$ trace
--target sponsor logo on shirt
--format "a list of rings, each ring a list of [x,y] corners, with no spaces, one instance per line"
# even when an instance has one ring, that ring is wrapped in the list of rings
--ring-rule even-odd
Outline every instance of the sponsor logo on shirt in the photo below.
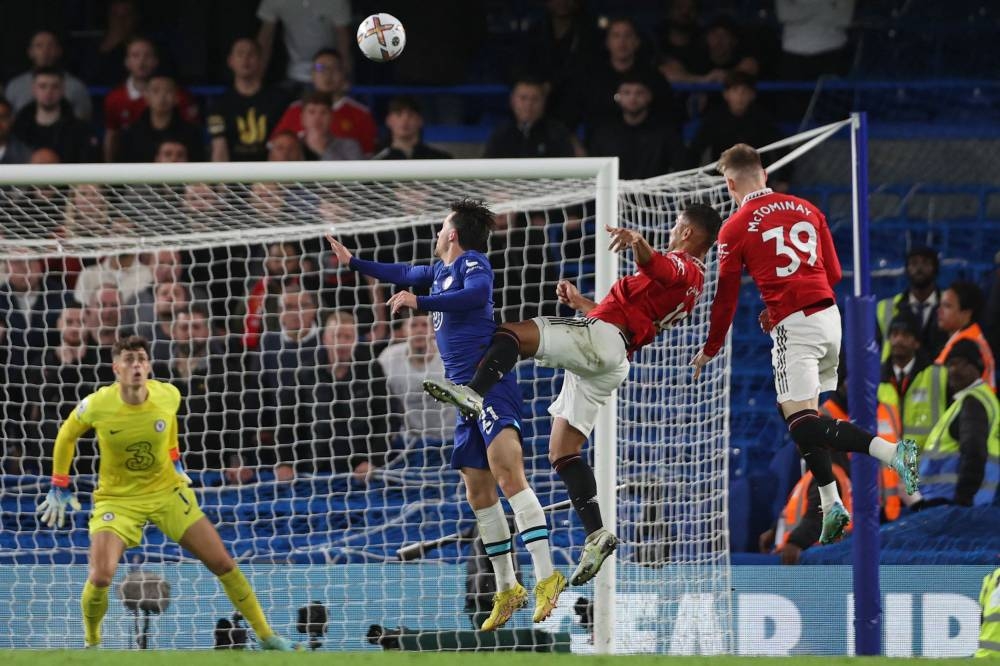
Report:
[[[440,330],[443,323],[443,312],[436,311],[431,313],[432,328],[436,331]]]

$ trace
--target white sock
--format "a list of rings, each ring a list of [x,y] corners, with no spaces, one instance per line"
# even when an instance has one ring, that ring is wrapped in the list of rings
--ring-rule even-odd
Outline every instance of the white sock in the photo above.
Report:
[[[888,465],[894,460],[897,447],[897,444],[888,441],[880,437],[874,437],[869,445],[869,454],[884,463]]]
[[[544,513],[537,497],[531,489],[527,488],[508,498],[510,504],[514,512],[515,523],[526,548],[529,552],[532,560],[536,583],[552,575],[553,570],[547,525]]]
[[[823,486],[819,486],[818,490],[820,495],[822,512],[825,514],[834,503],[841,502],[836,482],[835,481]]]
[[[498,591],[504,591],[513,588],[516,583],[515,572],[511,552],[511,534],[501,505],[499,501],[492,506],[475,511],[481,537],[494,570]]]

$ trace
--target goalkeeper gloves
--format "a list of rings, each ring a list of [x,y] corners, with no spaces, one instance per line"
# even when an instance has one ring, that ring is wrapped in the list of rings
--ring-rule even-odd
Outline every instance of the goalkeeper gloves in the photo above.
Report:
[[[56,527],[60,528],[64,525],[68,506],[77,511],[81,509],[81,504],[69,489],[58,487],[53,487],[49,491],[45,499],[38,507],[38,511],[41,515],[41,522],[51,528]]]

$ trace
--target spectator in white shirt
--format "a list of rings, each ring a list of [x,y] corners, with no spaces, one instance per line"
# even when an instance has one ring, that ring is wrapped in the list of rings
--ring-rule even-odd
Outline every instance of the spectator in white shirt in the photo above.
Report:
[[[780,67],[782,78],[790,80],[814,80],[823,75],[846,75],[850,65],[847,29],[850,25],[856,0],[776,0],[776,15],[782,26],[782,58]]]
[[[422,383],[425,379],[443,379],[444,367],[436,346],[428,315],[417,314],[407,319],[405,325],[406,341],[388,346],[379,356],[378,360],[385,375],[389,394],[404,408],[404,432],[407,442],[420,440],[438,442],[450,441],[453,437],[455,425],[454,411],[447,406],[437,402],[423,390]]]
[[[325,48],[335,48],[343,54],[345,71],[351,71],[351,48],[355,36],[350,32],[351,8],[349,0],[261,0],[257,10],[257,16],[262,22],[256,39],[261,48],[262,71],[266,71],[271,57],[278,22],[283,25],[283,37],[288,55],[287,79],[306,86],[311,82],[312,60],[315,53]]]

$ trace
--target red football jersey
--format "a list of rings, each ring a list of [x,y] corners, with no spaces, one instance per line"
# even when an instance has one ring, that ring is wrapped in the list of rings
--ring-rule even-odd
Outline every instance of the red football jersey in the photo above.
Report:
[[[373,153],[377,134],[377,127],[367,107],[348,97],[343,97],[333,103],[331,122],[331,133],[336,137],[353,139],[358,142],[363,153],[367,155]],[[271,136],[284,131],[291,131],[300,136],[303,131],[301,116],[302,110],[302,101],[295,101],[288,108],[282,116],[272,132]]]
[[[108,92],[104,102],[104,117],[106,129],[113,130],[125,129],[134,123],[141,115],[147,106],[144,96],[140,95],[132,98],[126,82]],[[176,102],[182,118],[189,123],[198,125],[198,107],[190,93],[179,86],[176,90]]]
[[[823,214],[807,200],[775,192],[767,188],[747,195],[741,206],[723,225],[718,238],[719,282],[712,308],[710,332],[704,350],[705,355],[714,356],[722,346],[736,310],[742,272],[744,265],[760,291],[773,326],[792,313],[834,298],[833,286],[841,280],[842,273],[830,230]]]
[[[626,328],[631,334],[629,354],[654,340],[657,334],[681,320],[691,312],[703,289],[705,268],[701,261],[684,252],[675,251],[666,253],[656,253],[646,265],[638,267],[639,273],[616,280],[606,297],[586,315]]]

